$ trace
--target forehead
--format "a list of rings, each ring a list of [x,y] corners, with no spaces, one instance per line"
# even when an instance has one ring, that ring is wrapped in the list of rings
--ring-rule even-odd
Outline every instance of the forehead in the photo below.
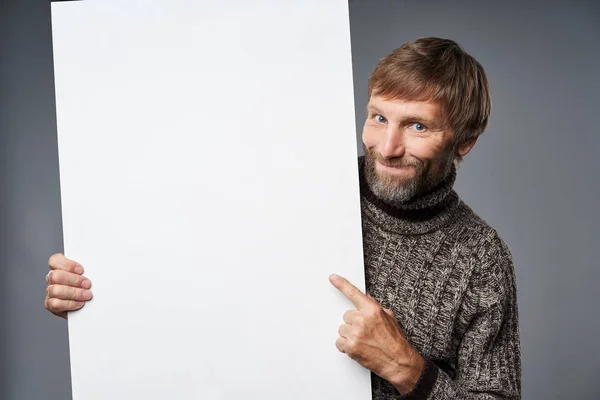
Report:
[[[438,103],[423,101],[412,101],[397,99],[390,100],[378,95],[372,95],[367,106],[370,110],[383,112],[391,116],[395,116],[399,118],[405,116],[420,116],[425,119],[441,121],[442,117],[442,108]]]

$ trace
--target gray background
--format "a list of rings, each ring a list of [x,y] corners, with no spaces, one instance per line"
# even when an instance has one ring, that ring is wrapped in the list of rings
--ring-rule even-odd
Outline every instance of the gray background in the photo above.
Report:
[[[377,59],[401,44],[420,36],[440,36],[456,40],[485,66],[491,83],[493,102],[491,124],[460,169],[457,188],[464,200],[501,233],[513,252],[516,268],[520,310],[523,362],[523,394],[525,399],[600,399],[600,384],[595,374],[600,370],[600,327],[596,317],[600,294],[596,284],[600,274],[592,260],[592,246],[599,244],[593,228],[600,225],[598,214],[593,207],[598,190],[600,134],[595,118],[600,108],[600,81],[594,73],[599,70],[600,8],[598,1],[512,1],[350,0],[358,132],[362,124],[366,99],[366,80]],[[43,310],[44,284],[48,256],[62,249],[62,237],[51,44],[50,7],[48,0],[0,0],[0,185],[0,324],[0,400],[70,400],[67,324],[61,320]]]

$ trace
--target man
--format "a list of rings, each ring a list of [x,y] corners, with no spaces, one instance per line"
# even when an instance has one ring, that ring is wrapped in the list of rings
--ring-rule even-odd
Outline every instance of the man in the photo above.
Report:
[[[343,278],[332,274],[331,283],[346,295],[356,308],[345,313],[336,344],[338,349],[372,372],[373,399],[521,399],[521,365],[515,273],[509,250],[497,233],[464,204],[453,190],[457,166],[486,128],[491,109],[488,81],[481,65],[452,41],[438,38],[422,38],[404,45],[380,60],[369,79],[369,98],[363,136],[365,155],[359,162],[367,296]],[[59,254],[51,257],[45,306],[50,311],[65,318],[68,311],[79,309],[91,298],[90,281],[84,277],[81,265]]]

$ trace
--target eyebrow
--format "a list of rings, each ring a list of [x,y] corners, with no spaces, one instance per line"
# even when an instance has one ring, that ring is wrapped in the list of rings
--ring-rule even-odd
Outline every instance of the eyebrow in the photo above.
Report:
[[[431,128],[437,127],[438,123],[437,124],[435,120],[433,120],[416,115],[407,115],[402,119],[402,123],[414,122],[418,122],[422,123]]]
[[[374,106],[369,104],[367,107],[367,110],[370,111],[372,111],[380,114],[384,113],[381,110]]]

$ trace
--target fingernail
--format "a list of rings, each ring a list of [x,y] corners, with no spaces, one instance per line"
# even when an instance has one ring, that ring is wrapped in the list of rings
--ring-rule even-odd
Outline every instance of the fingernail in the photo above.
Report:
[[[87,289],[91,288],[91,281],[86,279],[84,279],[81,284],[81,287]]]
[[[75,265],[74,272],[78,274],[84,273],[83,272],[83,267],[79,265],[77,265],[76,267]]]
[[[85,300],[90,300],[92,296],[92,295],[91,291],[87,290],[85,290],[82,295]]]
[[[76,302],[77,307],[81,307],[83,306],[85,302],[77,301],[79,302]]]
[[[339,276],[335,274],[331,274],[333,275],[330,275],[330,280],[333,281],[338,280],[339,278]]]

